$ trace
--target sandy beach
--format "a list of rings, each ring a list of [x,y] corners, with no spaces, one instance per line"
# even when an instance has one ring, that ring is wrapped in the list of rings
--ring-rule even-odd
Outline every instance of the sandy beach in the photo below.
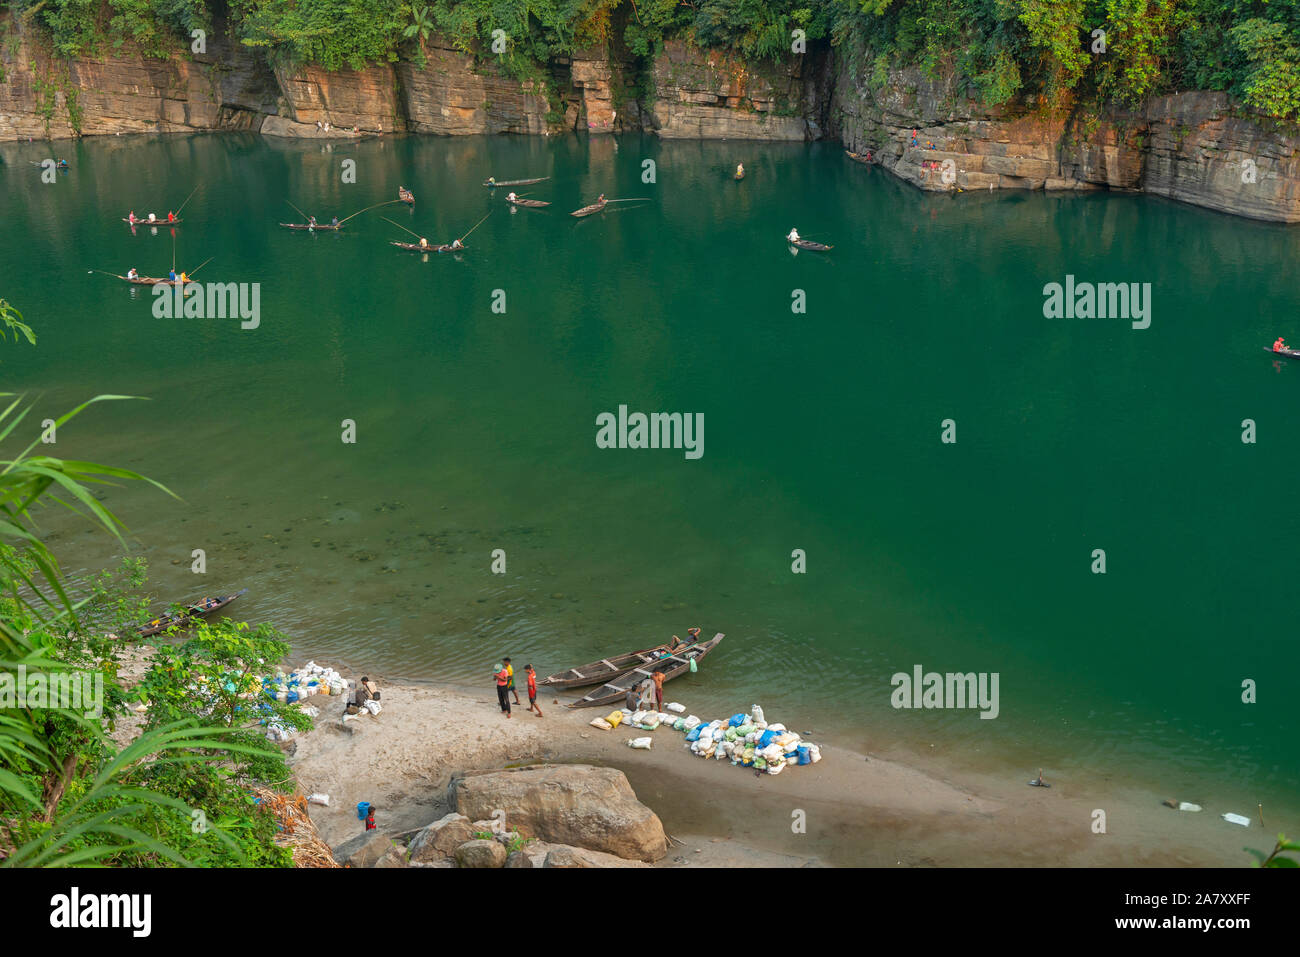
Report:
[[[1148,791],[1054,781],[1051,789],[1029,788],[1025,780],[947,767],[927,756],[861,754],[819,737],[824,760],[774,776],[691,755],[680,732],[659,728],[651,751],[628,749],[629,730],[600,731],[587,723],[611,709],[567,709],[543,688],[540,698],[544,719],[518,708],[508,720],[499,711],[493,690],[423,684],[381,683],[383,712],[341,723],[344,697],[314,697],[310,703],[322,709],[315,729],[293,740],[291,765],[304,793],[328,793],[331,805],[312,807],[312,818],[324,839],[335,847],[362,831],[354,809],[360,800],[374,803],[381,829],[394,835],[420,828],[444,814],[444,788],[452,772],[543,762],[582,763],[617,768],[625,772],[639,799],[657,813],[677,842],[660,866],[1247,866],[1242,846],[1272,844],[1266,831],[1226,824],[1211,807],[1197,814],[1170,810]],[[1097,810],[1105,811],[1106,833],[1094,833]],[[767,715],[799,730],[796,717]],[[803,834],[791,827],[798,818],[807,822]]]

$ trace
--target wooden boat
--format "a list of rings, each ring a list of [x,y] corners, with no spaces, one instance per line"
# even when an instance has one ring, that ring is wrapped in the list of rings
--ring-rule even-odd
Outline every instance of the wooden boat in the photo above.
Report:
[[[608,203],[608,200],[603,200],[590,205],[586,206],[571,213],[572,216],[581,218],[602,211]]]
[[[452,245],[448,244],[431,244],[427,246],[422,246],[418,244],[395,241],[391,241],[392,245],[405,250],[419,252],[457,252],[462,251],[466,248],[463,244],[459,249],[454,249]]]
[[[181,279],[173,280],[167,278],[145,277],[142,276],[134,279],[121,275],[117,275],[118,278],[132,284],[143,285],[175,285],[180,283]],[[189,284],[197,281],[187,278],[183,282]]]
[[[599,684],[610,680],[640,665],[650,664],[669,655],[669,645],[665,643],[650,649],[617,655],[550,675],[537,683],[557,689],[565,689]],[[683,651],[693,643],[681,642],[678,647],[679,652]]]
[[[197,604],[189,606],[184,613],[165,616],[151,621],[138,629],[138,635],[143,638],[161,633],[172,627],[183,625],[196,618],[206,616],[223,608],[245,593],[248,589],[243,589],[236,593],[212,599],[206,604]]]
[[[152,221],[145,219],[138,218],[133,222],[128,218],[125,217],[121,220],[133,226],[148,226],[152,227],[159,226],[174,226],[181,223],[182,219],[178,218],[169,222],[167,219],[156,219]]]
[[[399,189],[398,197],[400,201],[413,206],[415,201],[413,194],[410,190]]]
[[[295,230],[330,231],[340,230],[344,224],[340,223],[337,225],[319,223],[315,225],[310,224],[280,223],[280,226]]]
[[[1300,350],[1292,350],[1288,349],[1280,350],[1275,350],[1268,347],[1264,347],[1265,351],[1275,356],[1293,359],[1300,359]]]
[[[833,246],[801,239],[790,243],[800,249],[812,251],[827,251],[833,248]]]
[[[869,158],[865,155],[853,152],[854,151],[845,150],[845,154],[851,159],[865,165],[873,165],[875,162],[874,158]]]
[[[551,177],[543,177],[503,181],[495,181],[491,178],[483,183],[484,186],[493,188],[500,187],[531,185],[545,181]]]
[[[551,202],[518,198],[512,201],[507,199],[512,205],[529,208],[541,208],[550,206]]]
[[[723,640],[724,633],[718,633],[710,640],[693,644],[685,650],[658,660],[651,665],[638,666],[609,681],[578,701],[567,706],[571,708],[593,707],[621,703],[629,689],[651,677],[656,669],[664,674],[666,682],[688,671],[692,661],[700,661]]]

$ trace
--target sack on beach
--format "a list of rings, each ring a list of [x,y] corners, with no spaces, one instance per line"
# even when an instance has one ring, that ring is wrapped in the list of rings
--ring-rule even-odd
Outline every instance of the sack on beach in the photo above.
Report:
[[[772,730],[778,732],[784,732],[788,729],[782,724],[778,723],[768,724],[768,730]]]
[[[329,797],[327,794],[319,793],[314,793],[308,797],[308,802],[314,804],[324,806],[329,806]]]
[[[765,718],[763,710],[758,704],[753,704],[751,712],[754,725],[761,723],[765,724]]]
[[[623,720],[623,712],[620,710],[616,710],[606,717],[604,720],[610,725],[611,729],[616,728]]]
[[[697,742],[700,736],[700,728],[697,726],[687,733],[686,740],[689,742]]]
[[[678,714],[683,714],[686,710],[685,706],[675,702],[671,702],[666,705],[666,710]]]
[[[373,715],[378,715],[382,709],[380,703],[372,698],[372,699],[365,701],[365,708]]]
[[[819,747],[814,744],[808,745],[811,763],[818,763],[821,759],[821,755]]]
[[[601,730],[612,730],[614,726],[603,718],[596,718],[591,721],[590,725]]]
[[[661,717],[657,714],[652,712],[647,714],[641,723],[641,727],[650,730],[655,730],[661,723]]]
[[[674,720],[672,727],[679,732],[687,730],[685,719],[679,717],[675,722]]]
[[[736,713],[729,720],[729,727],[738,727],[744,724],[746,721],[747,716],[742,713]]]
[[[685,720],[687,730],[692,729],[699,725],[701,721],[696,715],[690,715]]]
[[[634,739],[627,739],[628,746],[635,749],[639,749],[650,750],[652,746],[653,738],[647,736]]]
[[[784,762],[779,762],[768,766],[767,773],[774,775],[780,773],[784,768],[786,766]]]

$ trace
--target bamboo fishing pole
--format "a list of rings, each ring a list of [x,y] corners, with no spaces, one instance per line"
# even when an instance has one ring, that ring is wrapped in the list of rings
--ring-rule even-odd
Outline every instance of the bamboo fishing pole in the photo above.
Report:
[[[375,204],[365,208],[341,220],[339,224],[340,226],[352,218],[372,209],[385,205],[389,205],[402,202],[401,200],[392,200]]]
[[[297,211],[301,215],[306,219],[309,220],[312,218],[291,202],[286,199],[285,202]]]
[[[468,232],[457,240],[461,242],[476,229],[491,215],[491,211],[475,224]]]
[[[192,277],[197,271],[210,262],[211,262],[214,257],[209,257],[209,259],[200,264],[200,266],[193,270],[188,273],[188,277]]]
[[[651,201],[651,198],[627,198],[623,199],[604,200],[606,204],[626,202],[647,201]]]
[[[196,186],[179,208],[176,211],[175,215],[178,219],[184,207],[198,190],[200,186]]]
[[[391,220],[386,217],[380,217],[382,218],[401,229],[402,229],[418,239],[423,239],[423,237],[406,227]]]

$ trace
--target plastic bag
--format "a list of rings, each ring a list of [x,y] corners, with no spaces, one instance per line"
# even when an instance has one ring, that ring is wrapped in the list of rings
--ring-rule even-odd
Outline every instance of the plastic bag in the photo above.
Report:
[[[329,806],[329,798],[328,794],[318,793],[313,793],[308,798],[308,802],[314,804],[324,806]]]
[[[733,728],[737,728],[746,723],[747,716],[742,713],[732,715],[728,722],[729,726]]]
[[[382,709],[380,703],[372,698],[365,702],[364,707],[373,715],[378,715]]]
[[[683,714],[686,710],[685,706],[675,702],[671,702],[666,705],[666,710],[678,714]]]
[[[653,738],[648,736],[632,739],[628,739],[627,743],[629,747],[636,749],[650,750],[652,746]]]
[[[763,710],[758,704],[754,704],[752,707],[751,713],[754,724],[765,723],[765,718]]]
[[[611,729],[617,727],[623,720],[624,716],[622,710],[616,710],[606,717],[604,720],[610,725]]]
[[[601,730],[612,730],[614,726],[609,722],[601,718],[595,718],[588,724]]]

